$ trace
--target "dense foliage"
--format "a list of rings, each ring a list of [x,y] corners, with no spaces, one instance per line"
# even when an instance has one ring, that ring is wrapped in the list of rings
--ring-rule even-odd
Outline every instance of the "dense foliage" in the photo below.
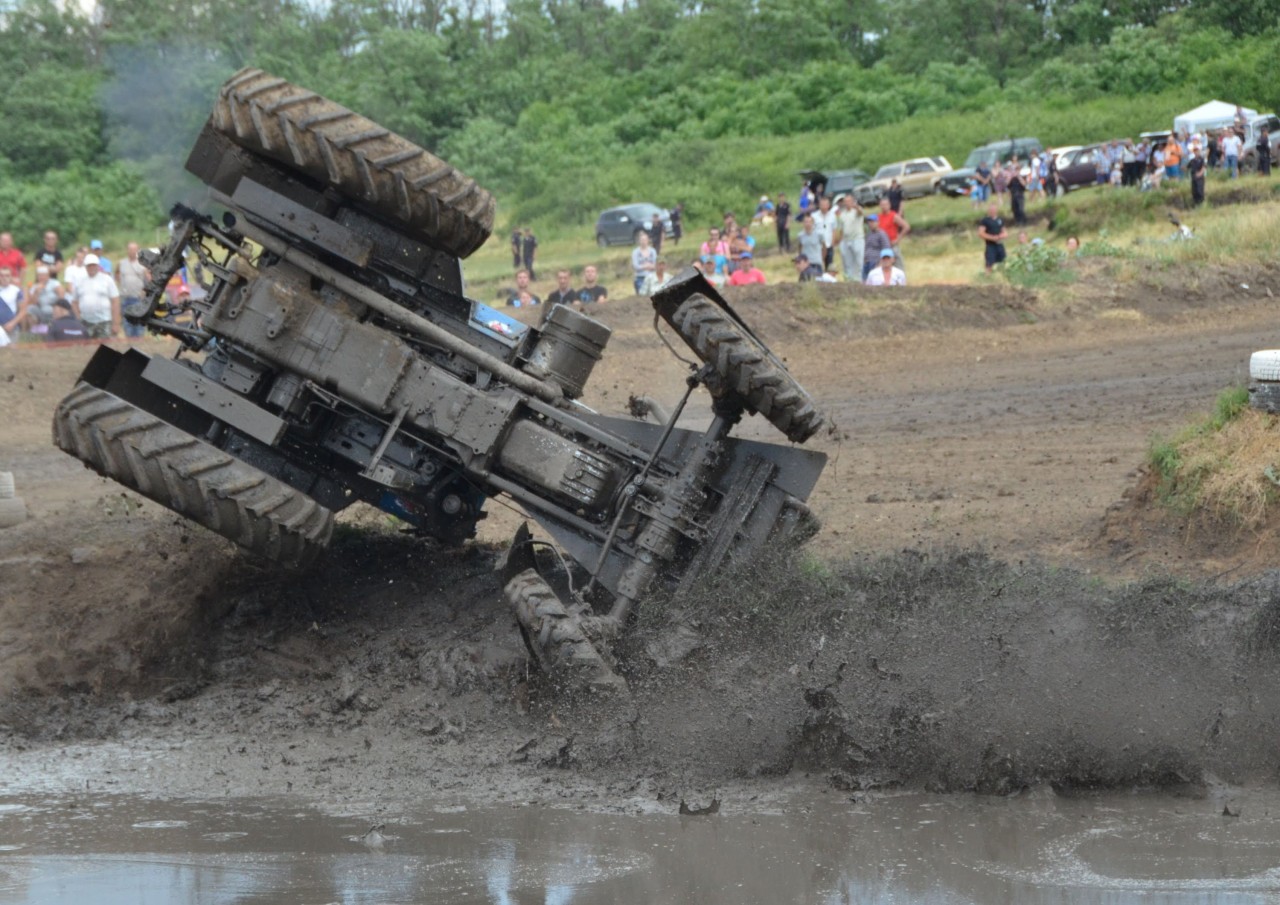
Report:
[[[583,224],[604,204],[647,198],[668,205],[682,199],[694,217],[795,183],[795,171],[808,166],[873,168],[890,159],[944,153],[958,164],[972,145],[1010,134],[1035,134],[1047,143],[1073,143],[1167,126],[1173,114],[1211,96],[1273,110],[1280,102],[1275,72],[1280,0],[837,0],[509,0],[504,4],[474,0],[234,0],[195,4],[158,0],[101,0],[91,17],[55,0],[11,0],[0,10],[0,48],[14,77],[0,104],[7,125],[0,144],[7,216],[27,244],[49,217],[107,217],[90,229],[153,220],[162,205],[191,191],[179,168],[219,83],[241,65],[258,66],[313,88],[438,151],[498,192],[504,208],[524,219]],[[122,192],[118,205],[45,200],[41,187],[61,186],[60,194],[92,194],[80,178],[113,162],[107,182]]]

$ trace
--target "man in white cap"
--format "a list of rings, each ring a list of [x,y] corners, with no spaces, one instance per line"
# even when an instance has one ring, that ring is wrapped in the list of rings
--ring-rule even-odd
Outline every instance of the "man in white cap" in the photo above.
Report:
[[[880,266],[872,270],[864,281],[867,286],[906,286],[906,279],[904,271],[894,266],[895,254],[892,248],[884,248],[880,253]]]
[[[99,256],[91,253],[83,259],[87,275],[74,287],[81,320],[85,327],[89,338],[97,339],[109,338],[121,332],[122,320],[119,291],[111,276],[102,271]]]

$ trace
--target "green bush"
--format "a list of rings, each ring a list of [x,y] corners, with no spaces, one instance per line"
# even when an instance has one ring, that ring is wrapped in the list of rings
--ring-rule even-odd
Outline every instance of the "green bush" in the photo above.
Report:
[[[164,212],[155,193],[131,166],[120,162],[92,168],[78,163],[66,169],[49,171],[36,179],[0,179],[0,209],[7,212],[6,228],[13,233],[19,248],[32,249],[39,247],[41,234],[51,228],[62,234],[67,245],[76,235],[83,239],[123,228],[140,229],[153,227],[163,216]]]

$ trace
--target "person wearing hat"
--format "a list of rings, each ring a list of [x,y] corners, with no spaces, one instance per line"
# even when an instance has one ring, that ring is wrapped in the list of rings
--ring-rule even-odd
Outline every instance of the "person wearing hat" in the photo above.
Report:
[[[90,243],[89,248],[91,253],[95,254],[99,260],[99,265],[103,273],[113,276],[113,269],[112,262],[104,253],[104,245],[100,239],[93,239]]]
[[[74,316],[71,303],[64,298],[59,298],[53,302],[54,315],[49,327],[47,341],[72,341],[88,339],[86,327]]]
[[[881,252],[886,249],[892,249],[892,244],[889,236],[879,225],[879,218],[877,213],[868,213],[865,217],[864,254],[861,275],[861,280],[865,281],[872,270],[879,264]]]
[[[740,254],[738,266],[731,275],[728,281],[730,285],[738,286],[756,283],[765,285],[766,279],[762,271],[755,267],[753,255],[751,251],[745,251]]]
[[[773,220],[775,209],[774,205],[768,195],[762,195],[755,209],[752,220],[753,223],[768,224]]]
[[[904,271],[895,266],[895,254],[892,248],[884,248],[880,253],[880,265],[872,270],[865,279],[865,284],[872,287],[885,286],[906,286],[906,279]]]
[[[75,287],[76,297],[79,306],[80,316],[89,338],[96,339],[109,338],[118,334],[121,330],[122,318],[119,291],[112,277],[101,270],[100,259],[96,254],[90,253],[83,258],[86,275]]]
[[[817,280],[823,273],[820,264],[812,262],[805,253],[802,252],[793,258],[793,262],[796,268],[799,282],[808,282]]]
[[[841,197],[837,221],[838,246],[845,280],[850,281],[863,278],[860,274],[864,259],[865,237],[865,213],[858,203],[851,192]]]

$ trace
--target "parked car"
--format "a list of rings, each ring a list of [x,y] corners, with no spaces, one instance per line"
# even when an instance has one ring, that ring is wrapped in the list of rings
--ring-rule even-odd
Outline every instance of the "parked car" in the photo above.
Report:
[[[654,216],[662,217],[665,236],[673,236],[673,230],[668,212],[652,203],[634,203],[607,209],[599,215],[595,229],[597,246],[603,247],[614,245],[634,245],[638,234],[645,223],[651,223]]]
[[[856,187],[867,182],[870,178],[863,170],[855,169],[820,171],[816,170],[802,171],[799,174],[814,192],[820,192],[832,200],[833,205],[844,195],[853,192]]]
[[[1057,162],[1059,182],[1065,192],[1096,184],[1096,165],[1102,146],[1098,143],[1077,148],[1061,155]]]
[[[1015,156],[1021,159],[1029,158],[1033,153],[1043,152],[1043,146],[1037,138],[1017,138],[998,141],[974,149],[967,157],[962,168],[955,170],[940,179],[941,190],[954,196],[967,194],[969,181],[980,164],[991,166],[997,163],[1006,163]]]
[[[1275,114],[1266,114],[1254,118],[1247,123],[1243,140],[1244,146],[1241,153],[1240,167],[1243,172],[1254,172],[1257,168],[1257,144],[1263,127],[1267,128],[1269,141],[1272,149],[1273,166],[1280,157],[1280,118]]]
[[[921,197],[938,191],[941,179],[953,170],[945,156],[913,159],[889,164],[880,168],[872,179],[856,187],[854,193],[859,203],[865,206],[875,204],[888,190],[893,179],[897,179],[903,190],[904,198]]]

